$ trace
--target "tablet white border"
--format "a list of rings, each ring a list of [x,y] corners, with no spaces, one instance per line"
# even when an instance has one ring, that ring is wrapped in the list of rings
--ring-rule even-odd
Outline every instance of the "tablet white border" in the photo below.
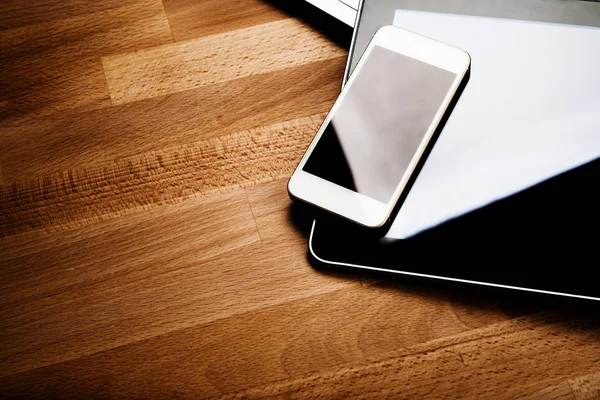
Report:
[[[304,0],[311,4],[329,14],[351,27],[355,26],[357,11],[348,4],[340,0]]]
[[[600,298],[561,292],[550,291],[530,288],[484,282],[464,279],[454,278],[396,270],[366,266],[362,265],[325,260],[317,255],[314,250],[312,245],[314,232],[316,224],[316,220],[313,221],[309,238],[309,250],[312,256],[318,261],[326,264],[344,267],[356,268],[366,270],[396,274],[415,277],[440,280],[452,282],[464,283],[496,288],[509,289],[535,293],[561,296],[565,297],[589,300],[600,301]]]

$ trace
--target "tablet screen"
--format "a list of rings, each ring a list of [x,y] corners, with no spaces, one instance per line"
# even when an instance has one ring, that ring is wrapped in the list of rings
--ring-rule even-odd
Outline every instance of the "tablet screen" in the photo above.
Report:
[[[395,10],[394,24],[456,46],[469,52],[473,61],[470,80],[398,214],[388,236],[403,239],[534,186],[552,177],[600,158],[600,76],[597,71],[600,64],[600,28],[574,25],[405,10]]]

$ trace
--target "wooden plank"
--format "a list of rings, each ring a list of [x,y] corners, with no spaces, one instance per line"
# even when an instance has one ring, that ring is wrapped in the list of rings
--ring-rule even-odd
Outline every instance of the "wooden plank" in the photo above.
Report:
[[[582,369],[596,369],[600,347],[597,322],[592,319],[570,319],[567,315],[543,314],[535,316],[530,316],[414,346],[399,352],[397,356],[370,363],[339,368],[334,371],[281,382],[238,393],[236,397],[253,398],[277,396],[286,398],[343,397],[359,396],[364,397],[445,398],[518,398],[532,395],[572,377],[580,376]]]
[[[46,22],[0,31],[0,119],[5,123],[17,123],[26,117],[51,115],[71,109],[82,110],[94,109],[111,105],[104,75],[99,57],[113,53],[133,50],[172,42],[171,32],[160,0],[139,0],[135,2],[126,2],[121,6],[97,12],[92,12],[61,19],[52,19]]]
[[[2,52],[0,56],[2,61],[19,64],[28,56],[35,56],[37,65],[54,64],[65,64],[69,61],[93,56],[98,58],[112,53],[128,51],[172,42],[172,37],[166,16],[160,0],[127,1],[98,12],[91,11],[67,18],[53,18],[46,22],[0,31],[0,48]],[[26,59],[35,62],[33,58]]]
[[[189,201],[123,217],[117,221],[96,223],[91,227],[66,231],[61,235],[41,235],[3,243],[0,259],[2,264],[0,289],[3,293],[0,304],[6,306],[21,301],[53,295],[52,291],[66,292],[69,286],[62,281],[86,285],[105,278],[116,279],[119,272],[130,269],[126,264],[115,264],[101,261],[115,253],[122,252],[121,257],[132,257],[135,252],[145,255],[149,258],[166,256],[153,252],[169,243],[177,253],[180,249],[178,243],[197,246],[203,251],[198,260],[208,259],[246,244],[259,242],[252,215],[243,191],[238,190],[230,193]],[[186,231],[192,238],[185,240],[178,235]],[[158,222],[163,224],[160,232],[152,232]],[[14,315],[15,310],[7,310],[4,316]],[[197,237],[203,237],[199,243],[189,243]],[[62,256],[66,259],[64,264],[58,262]],[[164,266],[160,266],[159,271],[165,273]],[[112,232],[116,233],[113,238],[108,235]],[[149,271],[137,271],[146,275]],[[97,248],[99,239],[102,248]],[[102,268],[98,268],[95,259]],[[141,261],[136,257],[134,262]]]
[[[3,245],[0,257],[2,285],[0,291],[3,313],[3,328],[0,332],[0,357],[3,361],[0,375],[5,376],[93,354],[198,325],[205,325],[218,320],[253,310],[337,290],[356,283],[317,273],[308,267],[303,256],[304,248],[266,248],[260,245],[245,193],[239,190],[225,195],[215,195],[207,199],[190,201],[87,226],[76,230],[34,238],[24,239]]]
[[[209,283],[218,275],[227,276],[227,264],[218,261],[220,254],[256,243],[258,239],[245,194],[242,190],[230,194],[158,209],[125,217],[111,223],[101,223],[64,234],[54,235],[2,245],[1,257],[3,328],[0,334],[0,352],[3,363],[2,374],[80,356],[192,324],[199,318],[216,318],[227,310],[222,303],[212,306],[215,290],[226,298],[226,292]],[[79,344],[71,347],[72,339]]]
[[[207,85],[280,70],[317,61],[343,56],[347,52],[302,23],[293,19],[279,21],[209,36],[193,40],[120,55],[109,56],[102,59],[106,74],[111,98],[114,104],[122,104],[200,87]]]
[[[600,372],[594,372],[596,373],[589,374],[571,379],[568,381],[570,385],[577,400],[591,400],[600,398]]]
[[[59,19],[63,19],[91,13],[103,11],[141,2],[139,0],[107,0],[95,2],[91,2],[87,0],[66,0],[62,1],[48,0],[30,0],[26,1],[18,0],[3,0],[0,4],[0,30],[15,28],[27,25],[49,22]]]
[[[13,376],[0,380],[0,387],[4,394],[16,397],[66,397],[75,386],[84,398],[101,392],[108,397],[147,398],[159,393],[166,398],[176,396],[188,398],[212,397],[254,387],[267,386],[272,382],[303,377],[309,374],[339,368],[339,363],[363,363],[401,349],[512,318],[511,313],[507,314],[498,299],[465,295],[461,303],[451,292],[437,289],[413,288],[407,285],[384,285],[365,289],[356,286],[234,316],[206,325],[192,327],[97,354]],[[457,356],[458,368],[465,367]]]
[[[0,123],[5,126],[18,124],[33,117],[46,117],[61,113],[67,110],[82,111],[91,110],[110,106],[111,102],[100,60],[92,59],[78,59],[60,66],[55,64],[42,65],[42,63],[19,59],[19,62],[0,62]]]
[[[175,40],[180,41],[252,26],[280,20],[289,17],[283,11],[263,0],[241,0],[235,1],[209,0],[200,1],[190,0],[163,0],[164,5]]]
[[[93,164],[100,164],[161,149],[218,137],[249,129],[326,112],[332,105],[339,92],[345,61],[343,56],[334,59],[218,84],[159,98],[83,113],[64,113],[49,119],[36,120],[4,127],[0,140],[0,145],[6,183],[29,180],[42,175],[83,168]]]
[[[125,159],[111,163],[44,177],[24,184],[19,183],[0,188],[0,239],[21,233],[40,230],[53,231],[81,225],[100,220],[106,220],[142,209],[148,209],[166,203],[175,203],[189,198],[274,179],[289,175],[298,162],[303,152],[324,118],[322,114],[260,128]]]

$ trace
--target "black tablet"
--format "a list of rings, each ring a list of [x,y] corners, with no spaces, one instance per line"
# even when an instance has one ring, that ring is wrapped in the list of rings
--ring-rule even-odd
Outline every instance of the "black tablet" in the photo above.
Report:
[[[600,177],[600,161],[594,161],[522,192],[449,221],[404,240],[388,241],[365,236],[347,229],[341,229],[333,222],[321,219],[314,221],[309,239],[309,254],[316,265],[323,266],[366,270],[469,283],[600,300],[600,283],[597,277],[600,252],[600,192],[597,187]]]
[[[591,65],[598,65],[595,54],[600,54],[600,4],[594,2],[539,0],[517,1],[363,0],[348,65],[350,72],[373,33],[381,26],[394,23],[474,52],[471,80],[459,103],[403,206],[387,238],[379,241],[323,220],[314,221],[308,246],[313,261],[321,265],[367,270],[525,290],[600,300],[600,286],[595,278],[599,251],[600,189],[600,79]],[[510,70],[505,80],[524,69],[509,106],[494,105],[484,94],[510,86],[492,69],[503,63],[502,56],[512,61],[498,67]],[[544,67],[545,56],[552,64],[551,70]]]

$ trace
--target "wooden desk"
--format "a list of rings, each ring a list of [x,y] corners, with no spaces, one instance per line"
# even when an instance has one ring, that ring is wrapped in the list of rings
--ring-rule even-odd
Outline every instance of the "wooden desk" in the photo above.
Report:
[[[275,4],[256,0],[108,0],[104,1],[10,0],[0,3],[0,310],[0,398],[194,398],[238,395],[249,398],[277,395],[299,398],[348,396],[415,398],[558,398],[591,399],[600,397],[600,327],[596,308],[504,292],[380,280],[312,269],[306,259],[306,234],[290,215],[285,183],[339,90],[347,50]]]

